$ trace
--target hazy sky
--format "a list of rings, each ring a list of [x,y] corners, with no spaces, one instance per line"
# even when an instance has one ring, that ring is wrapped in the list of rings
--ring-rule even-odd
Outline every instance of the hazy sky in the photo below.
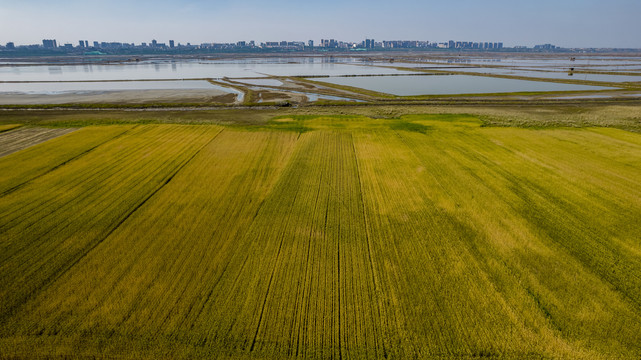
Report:
[[[479,41],[502,41],[507,46],[550,43],[566,47],[624,47],[641,48],[641,0],[451,0],[447,1],[391,0],[340,0],[317,1],[295,0],[192,0],[180,1],[158,0],[0,0],[0,45],[12,40],[18,44],[41,43],[42,38],[54,38],[60,43],[71,42],[75,45],[79,39],[92,41],[149,42],[154,39],[164,43],[173,38],[176,42],[197,44],[205,42],[234,42],[240,40],[270,41],[291,40],[305,41],[332,38],[349,41],[361,41],[366,37],[378,40]]]

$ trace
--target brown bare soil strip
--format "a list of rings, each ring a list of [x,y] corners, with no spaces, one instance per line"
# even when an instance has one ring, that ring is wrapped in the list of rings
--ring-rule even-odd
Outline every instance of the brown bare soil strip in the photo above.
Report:
[[[0,133],[0,157],[2,157],[21,150],[71,132],[77,130],[74,128],[59,128],[55,129],[43,128],[21,128],[16,130]]]

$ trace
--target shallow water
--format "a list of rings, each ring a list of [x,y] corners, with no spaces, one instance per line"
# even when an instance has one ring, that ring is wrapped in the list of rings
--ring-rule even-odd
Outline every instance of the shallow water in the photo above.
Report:
[[[485,58],[471,57],[449,58],[437,59],[433,61],[448,64],[457,64],[462,63],[483,65],[486,64],[508,66],[512,66],[559,67],[568,67],[580,65],[613,65],[611,66],[630,64],[641,64],[641,58],[637,57],[577,57],[574,61],[570,60],[570,56],[565,57],[532,58],[524,57],[520,58],[514,57],[501,57],[497,58],[491,57]]]
[[[239,81],[244,84],[260,86],[269,86],[278,87],[283,85],[283,82],[280,81],[275,79],[246,79],[248,80],[243,80]]]
[[[0,83],[0,93],[50,94],[73,93],[78,93],[102,91],[148,90],[171,90],[206,89],[237,93],[232,89],[212,84],[204,80],[190,80],[182,81],[127,81],[105,82],[62,82],[44,83],[40,82],[32,83]]]
[[[471,72],[486,74],[508,75],[515,76],[519,76],[537,78],[585,80],[590,81],[613,82],[637,82],[641,81],[641,76],[621,75],[592,74],[574,73],[570,76],[568,70],[564,71],[532,71],[519,69],[503,68],[490,68],[468,67],[451,68],[452,71]]]
[[[312,102],[320,100],[325,100],[346,101],[359,102],[363,102],[365,101],[351,98],[335,96],[305,92],[295,91],[289,91],[291,92],[305,95],[308,99],[309,102]]]
[[[234,62],[228,63],[185,61],[160,61],[145,61],[137,63],[65,65],[11,66],[0,67],[0,81],[76,81],[99,80],[141,80],[164,79],[195,79],[228,77],[233,78],[260,77],[264,74],[282,76],[302,76],[325,75],[333,76],[348,75],[365,75],[407,73],[392,69],[352,65],[332,62],[287,63]]]
[[[313,79],[334,84],[356,87],[400,96],[425,95],[469,94],[515,92],[560,91],[577,91],[611,89],[605,87],[533,81],[462,75],[429,75],[425,76],[397,76],[375,77],[337,77],[318,79]]]
[[[400,67],[413,68],[436,69],[453,69],[455,68],[469,66],[465,64],[440,64],[418,63],[396,62],[385,62],[379,61],[377,62],[368,63],[368,65],[384,67]]]

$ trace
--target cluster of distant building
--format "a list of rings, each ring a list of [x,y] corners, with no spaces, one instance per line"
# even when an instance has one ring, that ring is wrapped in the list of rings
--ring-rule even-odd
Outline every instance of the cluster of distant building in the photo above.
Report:
[[[180,48],[217,49],[224,50],[250,48],[295,50],[307,50],[316,48],[325,49],[342,49],[346,50],[357,49],[400,49],[423,48],[468,49],[503,49],[503,42],[470,42],[458,41],[440,42],[398,40],[377,42],[373,39],[366,39],[361,42],[348,42],[331,39],[323,39],[315,46],[314,40],[304,41],[285,41],[265,42],[258,44],[254,41],[240,41],[233,43],[203,43],[198,45],[186,44],[175,44],[174,40],[169,40],[169,45],[152,40],[149,44],[144,42],[139,45],[116,42],[100,42],[94,41],[91,46],[87,40],[80,40],[76,48],[114,49],[121,48],[150,48],[169,49]],[[41,46],[46,49],[59,48],[55,40],[44,39]],[[59,47],[73,49],[73,44],[67,43]]]
[[[170,40],[166,44],[153,40],[148,43],[144,42],[137,45],[133,43],[111,42],[104,42],[81,40],[75,45],[71,43],[58,44],[55,39],[44,39],[41,44],[16,46],[13,42],[9,42],[4,47],[0,45],[0,50],[54,50],[62,52],[88,54],[106,52],[113,52],[121,50],[164,51],[186,51],[195,50],[218,51],[232,51],[271,50],[294,51],[355,50],[383,50],[406,49],[442,49],[471,50],[491,50],[496,51],[504,49],[503,42],[480,42],[458,41],[439,42],[399,40],[389,40],[377,41],[373,39],[366,39],[360,42],[350,42],[331,39],[321,39],[318,44],[311,40],[306,42],[300,41],[280,41],[256,43],[255,41],[240,41],[233,43],[209,43],[193,44],[189,43],[183,44]],[[551,44],[535,45],[534,50],[545,51],[561,49]],[[518,46],[511,49],[528,49],[523,46]]]
[[[535,45],[534,48],[536,50],[554,50],[558,48],[554,45],[550,44],[544,44],[542,45]]]
[[[438,42],[407,40],[393,40],[391,41],[385,40],[378,42],[373,39],[367,39],[362,42],[358,43],[337,41],[333,39],[322,39],[319,46],[323,48],[356,49],[411,49],[416,48],[427,49],[431,48],[448,49],[481,49],[485,50],[494,49],[503,49],[503,42],[466,42],[460,41]]]

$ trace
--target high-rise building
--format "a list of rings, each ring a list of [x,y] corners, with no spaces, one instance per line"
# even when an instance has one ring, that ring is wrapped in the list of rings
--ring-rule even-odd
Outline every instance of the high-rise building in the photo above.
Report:
[[[374,43],[375,45],[374,39],[366,39],[364,43],[364,47],[368,49],[373,49],[375,47]]]
[[[153,39],[155,40],[152,40],[151,45],[152,47],[156,47],[158,43],[157,44],[157,40]]]
[[[314,46],[314,41],[312,40],[308,40],[308,46],[309,48],[313,48]]]
[[[174,48],[175,44],[174,40],[169,40],[169,46],[170,48]]]
[[[6,49],[11,50],[15,49],[15,45],[14,42],[7,42],[6,45]]]
[[[556,49],[556,46],[551,44],[545,44],[541,45],[535,45],[533,48],[536,50],[552,50]]]
[[[57,45],[56,40],[45,39],[44,38],[42,42],[44,48],[57,48]]]
[[[93,41],[93,46],[94,48],[98,48],[99,46],[99,42],[97,41]]]

